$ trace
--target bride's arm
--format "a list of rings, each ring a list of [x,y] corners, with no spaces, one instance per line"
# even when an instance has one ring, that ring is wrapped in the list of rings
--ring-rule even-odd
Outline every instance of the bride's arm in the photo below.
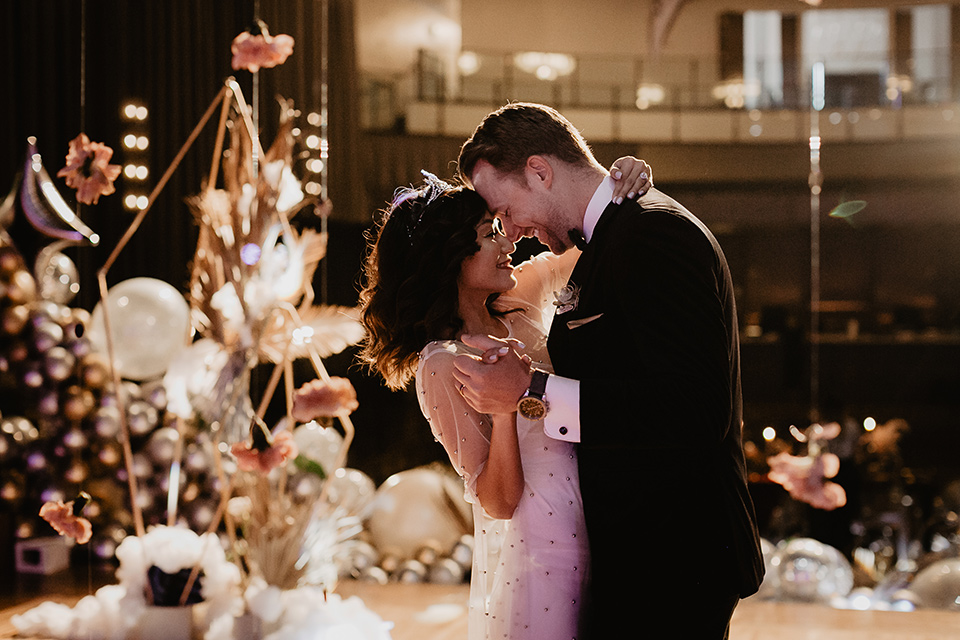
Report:
[[[491,416],[493,421],[489,455],[483,470],[477,479],[477,495],[485,512],[493,518],[502,519],[511,518],[522,495],[524,484],[524,480],[516,424],[516,413]]]

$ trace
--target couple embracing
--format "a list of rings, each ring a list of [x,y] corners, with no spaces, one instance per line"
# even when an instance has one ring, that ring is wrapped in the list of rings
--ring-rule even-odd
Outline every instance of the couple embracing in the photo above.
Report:
[[[560,113],[543,105],[515,103],[489,114],[461,149],[458,168],[463,185],[453,186],[429,174],[423,187],[399,191],[377,231],[368,256],[361,308],[368,335],[362,356],[394,388],[403,388],[414,376],[421,409],[463,481],[475,514],[476,544],[471,590],[470,638],[540,639],[640,637],[662,630],[681,638],[725,638],[738,600],[756,592],[764,572],[753,508],[748,494],[741,438],[741,401],[737,320],[730,270],[715,238],[695,216],[651,185],[649,166],[633,158],[619,158],[609,172],[597,163],[581,135]],[[535,236],[551,250],[515,266],[509,256],[520,236]]]

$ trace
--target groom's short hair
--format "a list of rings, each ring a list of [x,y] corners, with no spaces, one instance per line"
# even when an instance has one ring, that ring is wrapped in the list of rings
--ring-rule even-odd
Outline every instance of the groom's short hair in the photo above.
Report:
[[[532,103],[511,103],[487,115],[461,149],[458,161],[458,169],[461,179],[468,183],[478,161],[485,160],[499,172],[509,174],[521,170],[531,155],[550,155],[573,165],[590,166],[597,162],[582,135],[564,116],[554,109],[545,105]]]

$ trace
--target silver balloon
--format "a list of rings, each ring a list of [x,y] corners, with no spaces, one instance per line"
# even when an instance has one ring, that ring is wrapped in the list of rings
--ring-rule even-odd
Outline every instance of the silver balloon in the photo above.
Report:
[[[79,275],[76,265],[69,257],[58,251],[49,251],[45,249],[40,252],[35,264],[34,273],[41,298],[61,304],[67,304],[74,298],[79,291]]]
[[[403,562],[396,572],[392,576],[393,580],[401,583],[410,584],[421,583],[425,581],[427,576],[427,567],[418,561],[411,559]]]
[[[58,323],[51,319],[44,318],[36,323],[33,336],[34,344],[38,352],[43,353],[60,344],[64,339],[64,334],[63,329]]]
[[[166,466],[173,462],[180,437],[178,431],[172,427],[161,427],[152,433],[145,446],[144,451],[154,463],[160,466]]]
[[[104,439],[111,439],[115,437],[119,434],[121,426],[120,421],[121,418],[119,409],[115,406],[102,406],[94,413],[94,427],[97,435]]]
[[[61,346],[55,346],[45,352],[44,359],[44,365],[47,376],[57,382],[62,382],[72,375],[74,371],[76,363],[76,358],[73,353]]]
[[[430,583],[449,585],[459,584],[464,581],[465,571],[461,565],[451,558],[441,558],[429,567],[427,578]]]
[[[834,598],[847,596],[853,588],[853,573],[851,565],[841,553],[833,547],[808,538],[798,538],[785,543],[776,553],[771,563],[775,568],[779,580],[780,594],[783,599],[793,601],[828,603]]]
[[[157,410],[147,402],[142,400],[135,400],[129,404],[127,411],[128,422],[128,426],[131,433],[136,436],[142,436],[147,434],[154,430],[158,424],[159,418]]]
[[[909,588],[910,592],[916,595],[920,605],[924,608],[960,611],[960,558],[951,558],[935,562],[918,572]]]

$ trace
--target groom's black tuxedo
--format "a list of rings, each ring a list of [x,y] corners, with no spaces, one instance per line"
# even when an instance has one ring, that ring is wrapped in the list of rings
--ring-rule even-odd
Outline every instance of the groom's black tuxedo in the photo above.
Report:
[[[592,583],[589,622],[590,637],[614,637],[629,624],[647,627],[651,618],[699,617],[708,598],[752,595],[763,577],[763,564],[752,503],[748,493],[741,440],[742,414],[737,320],[731,276],[719,244],[706,227],[680,204],[654,189],[639,200],[607,206],[569,281],[580,290],[576,308],[555,316],[547,345],[557,375],[580,380],[581,443],[578,448],[581,487],[592,556]]]

